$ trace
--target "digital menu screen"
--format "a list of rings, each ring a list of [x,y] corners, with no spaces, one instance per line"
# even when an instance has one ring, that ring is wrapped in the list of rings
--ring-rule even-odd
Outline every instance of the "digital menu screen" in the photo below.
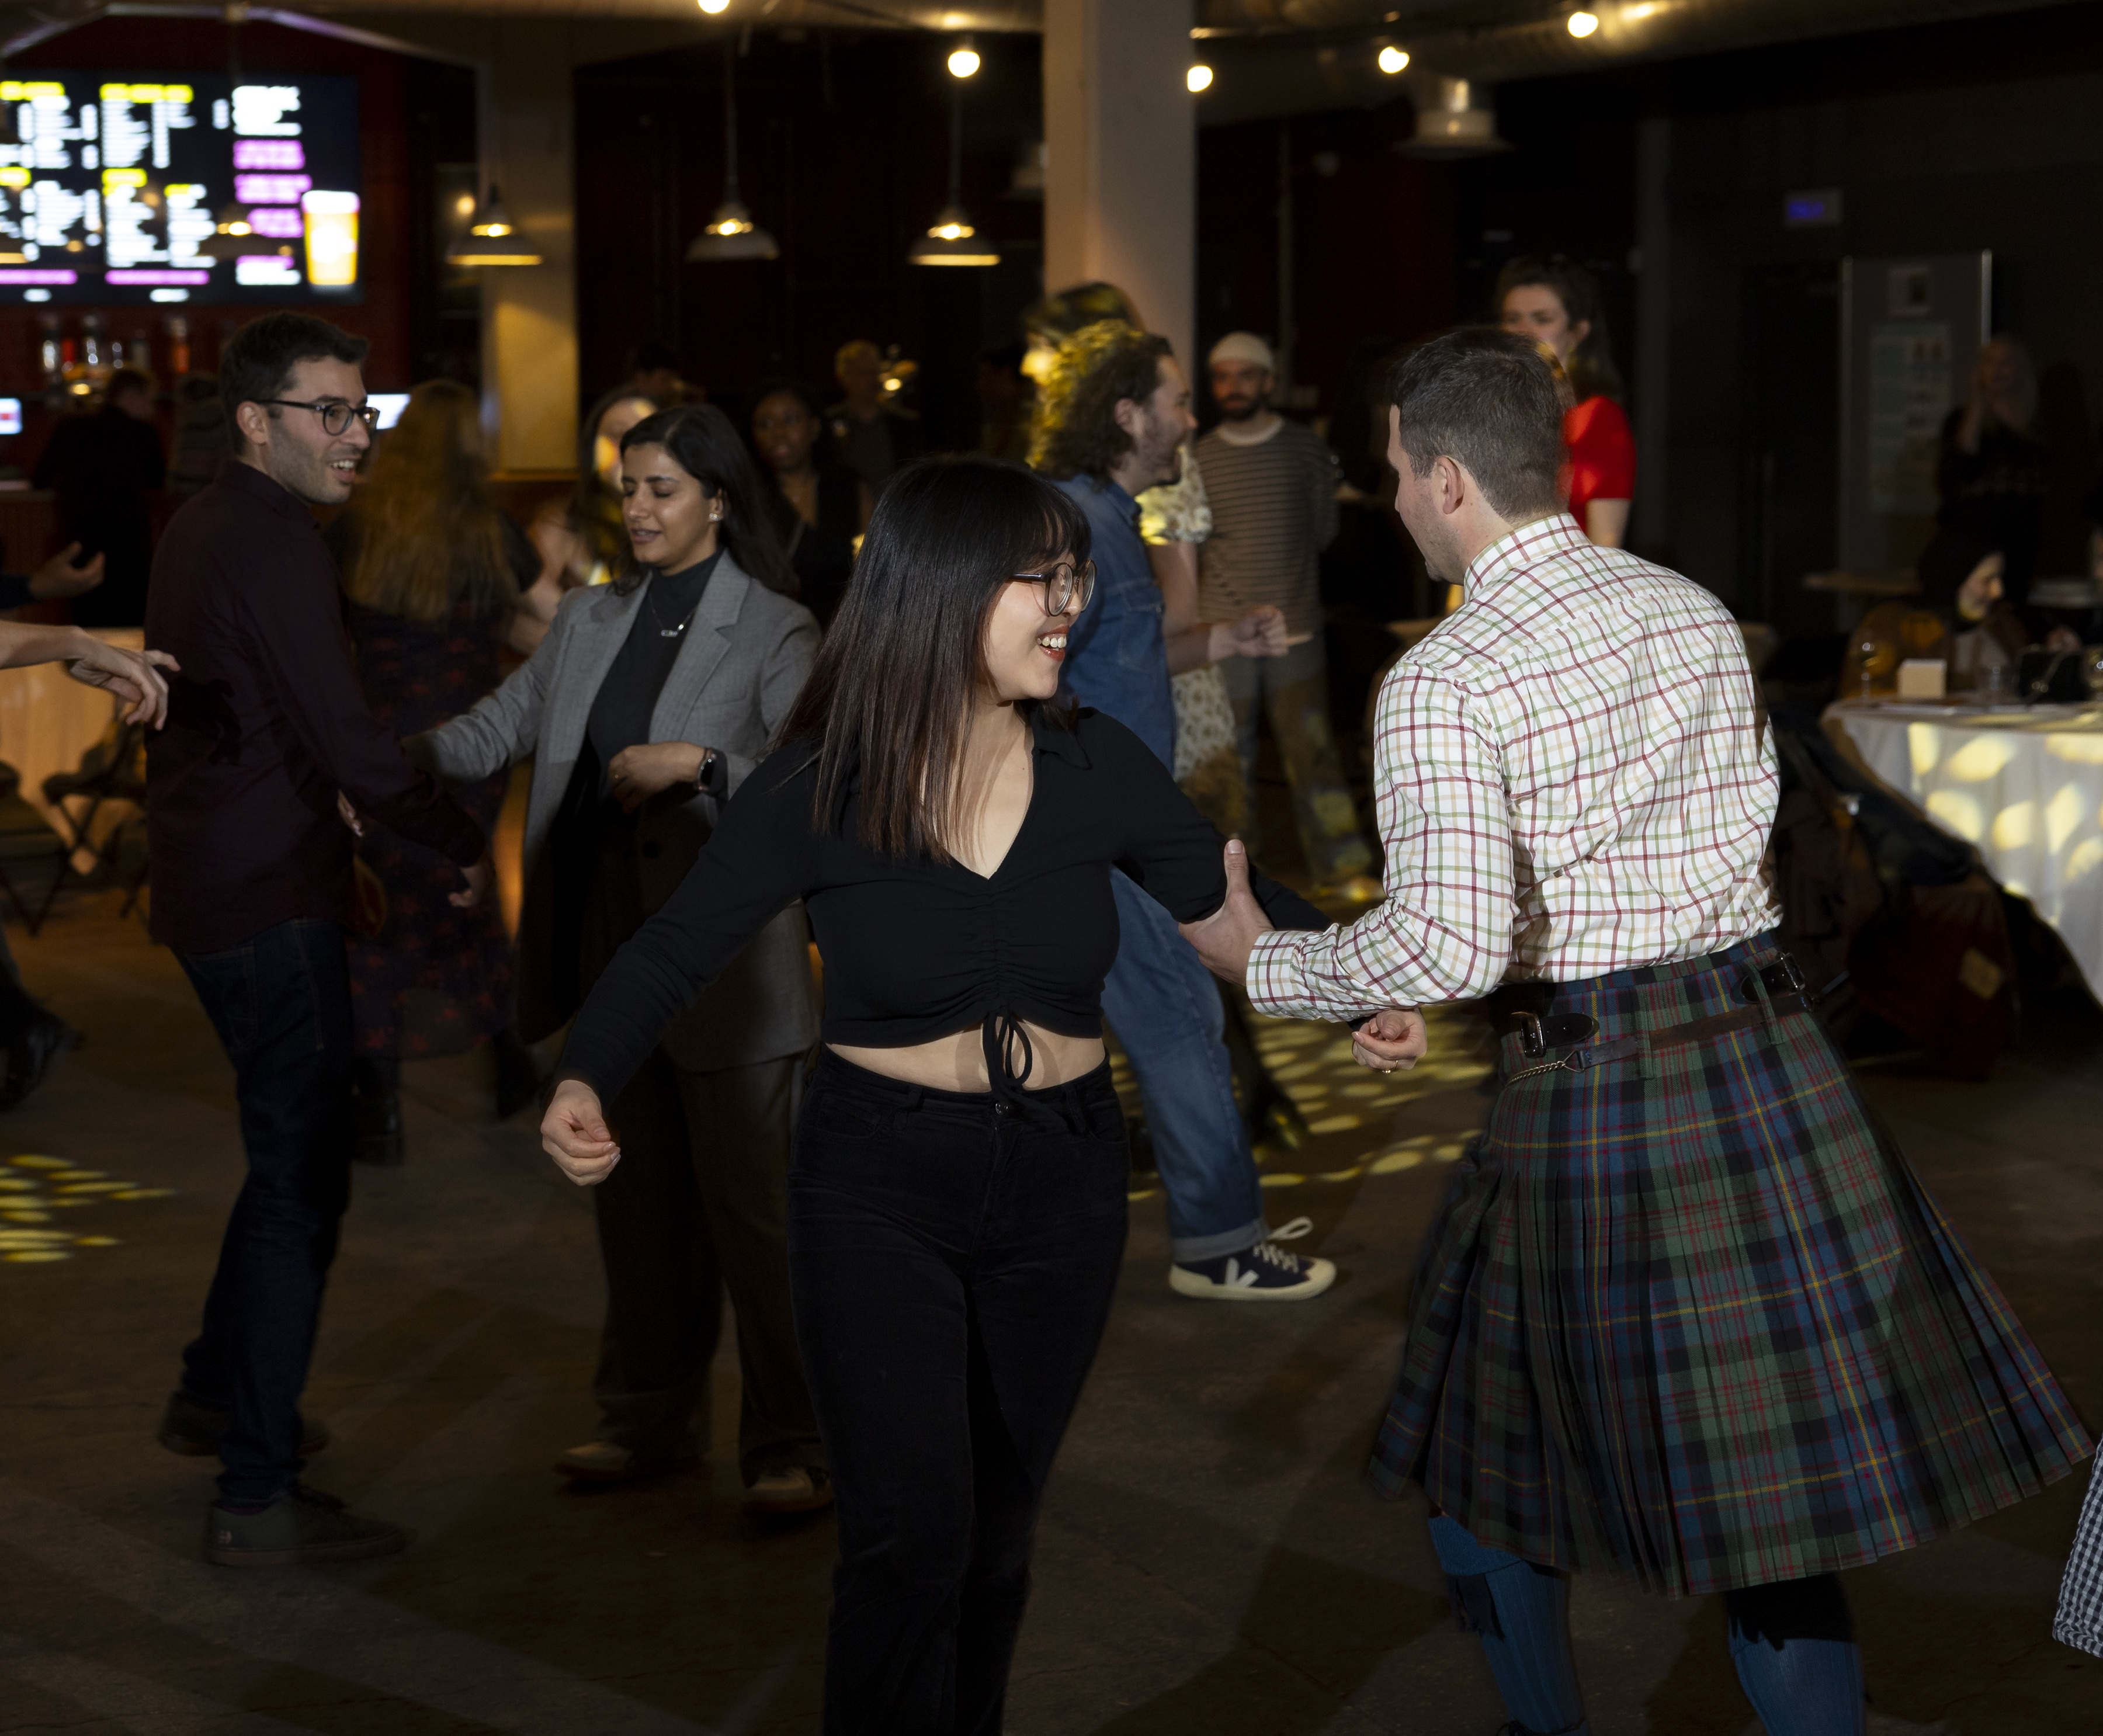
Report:
[[[121,75],[102,72],[42,72],[0,81],[0,100],[12,113],[18,144],[0,144],[0,301],[109,305],[135,303],[274,304],[362,300],[358,224],[361,185],[357,80],[353,78],[247,74],[237,84],[224,74]],[[213,237],[223,207],[243,205],[251,232],[272,251],[225,260],[197,251]]]

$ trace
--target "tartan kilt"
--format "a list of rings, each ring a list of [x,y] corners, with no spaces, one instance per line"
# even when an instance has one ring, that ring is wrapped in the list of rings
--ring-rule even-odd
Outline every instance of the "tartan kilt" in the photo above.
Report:
[[[1994,1512],[2064,1476],[2090,1450],[2091,1439],[2010,1310],[1873,1117],[1816,1016],[1798,1011],[1714,1037],[1588,1069],[1511,1079],[1523,1062],[1516,1036],[1504,1039],[1500,1086],[1486,1126],[1463,1161],[1418,1270],[1401,1371],[1369,1472],[1381,1493],[1399,1496],[1412,1481],[1479,1541],[1557,1569],[1616,1570],[1674,1596],[1785,1580],[1863,1565]],[[1769,934],[1712,956],[1556,986],[1550,1010],[1597,1019],[1600,1041],[1732,1010],[1749,970],[1780,956]]]

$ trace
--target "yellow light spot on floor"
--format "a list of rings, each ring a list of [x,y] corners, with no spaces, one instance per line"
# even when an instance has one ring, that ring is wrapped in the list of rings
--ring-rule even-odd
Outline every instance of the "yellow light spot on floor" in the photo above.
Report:
[[[116,1193],[131,1190],[130,1183],[119,1181],[80,1181],[64,1183],[60,1191],[64,1195],[79,1196],[101,1193]]]
[[[77,1237],[74,1245],[80,1246],[103,1247],[122,1245],[120,1239],[102,1236]]]
[[[1317,1063],[1311,1062],[1299,1062],[1291,1065],[1272,1069],[1274,1078],[1282,1082],[1301,1079],[1318,1072],[1319,1068]]]
[[[0,1175],[0,1191],[36,1190],[41,1184],[35,1179],[29,1177]]]
[[[64,1260],[73,1257],[68,1251],[54,1249],[13,1250],[0,1255],[0,1259],[13,1263],[49,1263]]]
[[[1341,1094],[1349,1097],[1369,1099],[1381,1097],[1388,1094],[1391,1087],[1387,1082],[1368,1082],[1349,1084],[1341,1087]]]
[[[1303,1175],[1289,1172],[1278,1172],[1261,1175],[1259,1181],[1264,1188],[1293,1187],[1302,1184],[1307,1179]]]
[[[127,1201],[159,1198],[172,1197],[177,1190],[166,1188],[127,1188],[124,1191],[115,1193],[110,1197],[115,1199]],[[82,1200],[70,1203],[87,1204],[89,1201]]]
[[[1309,1131],[1318,1135],[1353,1130],[1361,1125],[1362,1118],[1355,1114],[1346,1113],[1327,1117],[1310,1124]]]
[[[106,1177],[106,1172],[87,1169],[68,1169],[53,1173],[49,1179],[61,1182],[73,1182],[102,1179]]]
[[[42,1155],[16,1155],[11,1161],[14,1165],[23,1167],[47,1170],[60,1170],[72,1167],[67,1161]]]
[[[1128,1192],[1128,1201],[1133,1202],[1141,1201],[1153,1197],[1159,1190],[1156,1188],[1148,1188]]]
[[[1372,1161],[1367,1167],[1367,1173],[1375,1176],[1393,1174],[1420,1166],[1424,1160],[1424,1152],[1415,1150],[1396,1150],[1385,1153]]]
[[[1465,1155],[1466,1149],[1465,1142],[1452,1142],[1438,1146],[1433,1149],[1431,1155],[1436,1162],[1448,1163],[1457,1161]]]
[[[14,1223],[42,1223],[50,1221],[49,1212],[39,1210],[8,1210],[0,1212],[0,1217]]]

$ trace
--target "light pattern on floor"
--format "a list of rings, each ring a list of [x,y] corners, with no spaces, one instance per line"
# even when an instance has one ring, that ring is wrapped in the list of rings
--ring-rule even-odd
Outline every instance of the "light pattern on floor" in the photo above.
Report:
[[[1339,1023],[1251,1016],[1258,1051],[1274,1080],[1286,1089],[1316,1137],[1345,1133],[1388,1122],[1408,1103],[1437,1093],[1476,1087],[1489,1075],[1492,1063],[1480,1045],[1481,1023],[1469,1015],[1435,1008],[1426,1017],[1431,1046],[1427,1059],[1409,1072],[1376,1075],[1353,1061],[1350,1032]],[[1417,1133],[1381,1146],[1348,1167],[1302,1173],[1268,1165],[1260,1151],[1260,1184],[1267,1189],[1337,1183],[1398,1173],[1426,1163],[1452,1164],[1464,1154],[1470,1132]],[[1136,1081],[1123,1051],[1112,1050],[1114,1081],[1129,1106],[1138,1106]],[[1160,1190],[1149,1186],[1132,1190],[1132,1201],[1149,1199]]]
[[[114,1201],[127,1202],[171,1197],[175,1189],[143,1186],[48,1155],[17,1155],[0,1164],[0,1262],[28,1264],[51,1263],[73,1259],[75,1250],[121,1245],[119,1239],[103,1234],[82,1234],[63,1220],[67,1212]]]

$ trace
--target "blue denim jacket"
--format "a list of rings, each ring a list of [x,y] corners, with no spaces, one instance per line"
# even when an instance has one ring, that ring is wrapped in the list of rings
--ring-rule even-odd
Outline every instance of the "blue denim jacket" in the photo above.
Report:
[[[1064,685],[1079,702],[1115,718],[1139,736],[1167,766],[1174,764],[1174,715],[1163,628],[1163,598],[1153,575],[1138,529],[1139,510],[1135,498],[1114,482],[1080,476],[1055,483],[1078,504],[1090,522],[1097,579],[1095,597],[1069,631]]]

